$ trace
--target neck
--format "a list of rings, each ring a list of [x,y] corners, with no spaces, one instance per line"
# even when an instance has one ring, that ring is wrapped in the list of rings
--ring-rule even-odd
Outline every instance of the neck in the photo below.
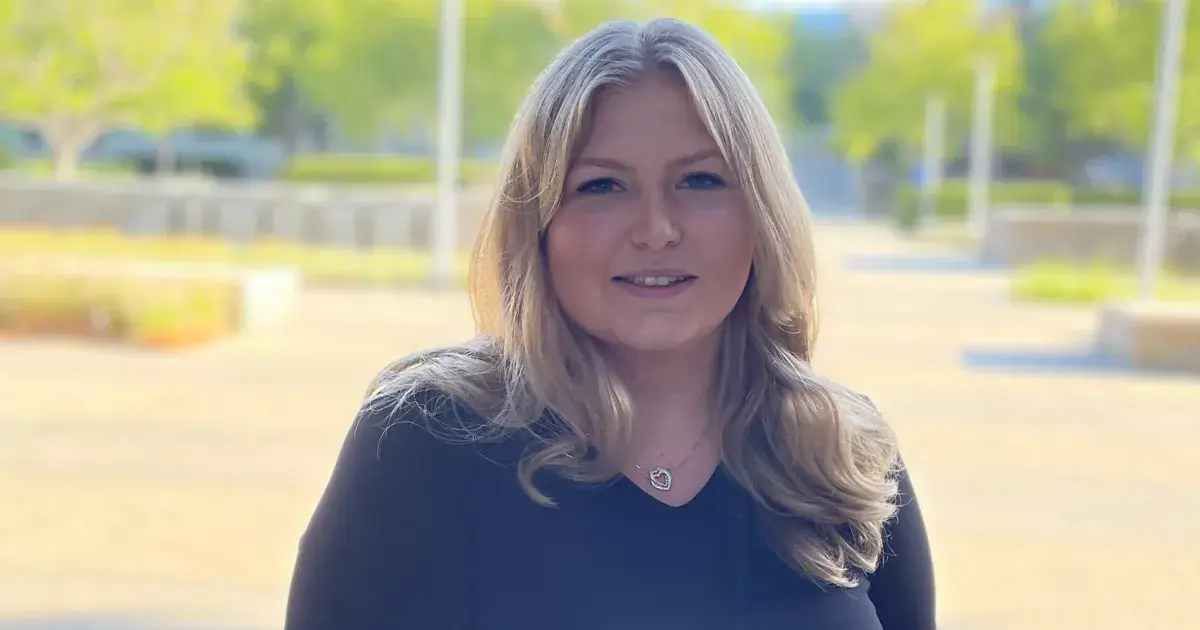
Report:
[[[681,433],[690,434],[702,430],[709,418],[710,404],[717,353],[719,333],[681,348],[659,352],[612,351],[613,367],[629,389],[635,405],[637,415],[634,434],[635,441],[652,440]]]

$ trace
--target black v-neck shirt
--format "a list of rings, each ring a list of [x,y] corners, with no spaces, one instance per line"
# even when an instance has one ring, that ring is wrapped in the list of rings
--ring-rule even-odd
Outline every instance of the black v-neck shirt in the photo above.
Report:
[[[385,412],[363,414],[347,436],[329,483],[302,538],[287,607],[286,630],[931,630],[935,629],[934,592],[930,552],[920,511],[907,474],[901,476],[901,509],[887,527],[887,554],[880,569],[850,589],[821,586],[789,569],[766,544],[747,493],[720,468],[695,498],[680,508],[661,503],[624,477],[605,486],[574,483],[548,472],[538,476],[538,487],[558,503],[557,507],[539,507],[519,488],[515,466],[522,444],[462,444],[433,435],[426,427],[450,419],[424,418],[412,409],[389,419]]]

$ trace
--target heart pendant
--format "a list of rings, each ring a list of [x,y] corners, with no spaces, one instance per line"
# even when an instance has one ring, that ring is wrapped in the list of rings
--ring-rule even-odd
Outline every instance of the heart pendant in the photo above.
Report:
[[[656,489],[662,491],[666,491],[670,490],[672,480],[670,472],[666,468],[659,467],[649,471],[649,481],[651,486]]]

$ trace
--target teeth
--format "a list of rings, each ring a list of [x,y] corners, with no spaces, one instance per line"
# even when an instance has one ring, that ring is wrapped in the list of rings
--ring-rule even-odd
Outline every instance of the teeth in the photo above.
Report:
[[[634,276],[629,278],[630,282],[637,285],[648,286],[666,286],[683,280],[683,277],[675,276]]]

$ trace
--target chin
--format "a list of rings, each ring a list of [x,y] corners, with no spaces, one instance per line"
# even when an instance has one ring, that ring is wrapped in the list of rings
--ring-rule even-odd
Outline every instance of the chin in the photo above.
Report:
[[[616,345],[632,351],[649,353],[668,352],[688,346],[692,339],[674,338],[648,338],[635,337],[619,339],[614,345]]]
[[[635,330],[619,331],[609,343],[637,352],[667,352],[689,347],[710,337],[710,333],[693,326],[680,324],[672,326],[651,326],[641,327]]]

